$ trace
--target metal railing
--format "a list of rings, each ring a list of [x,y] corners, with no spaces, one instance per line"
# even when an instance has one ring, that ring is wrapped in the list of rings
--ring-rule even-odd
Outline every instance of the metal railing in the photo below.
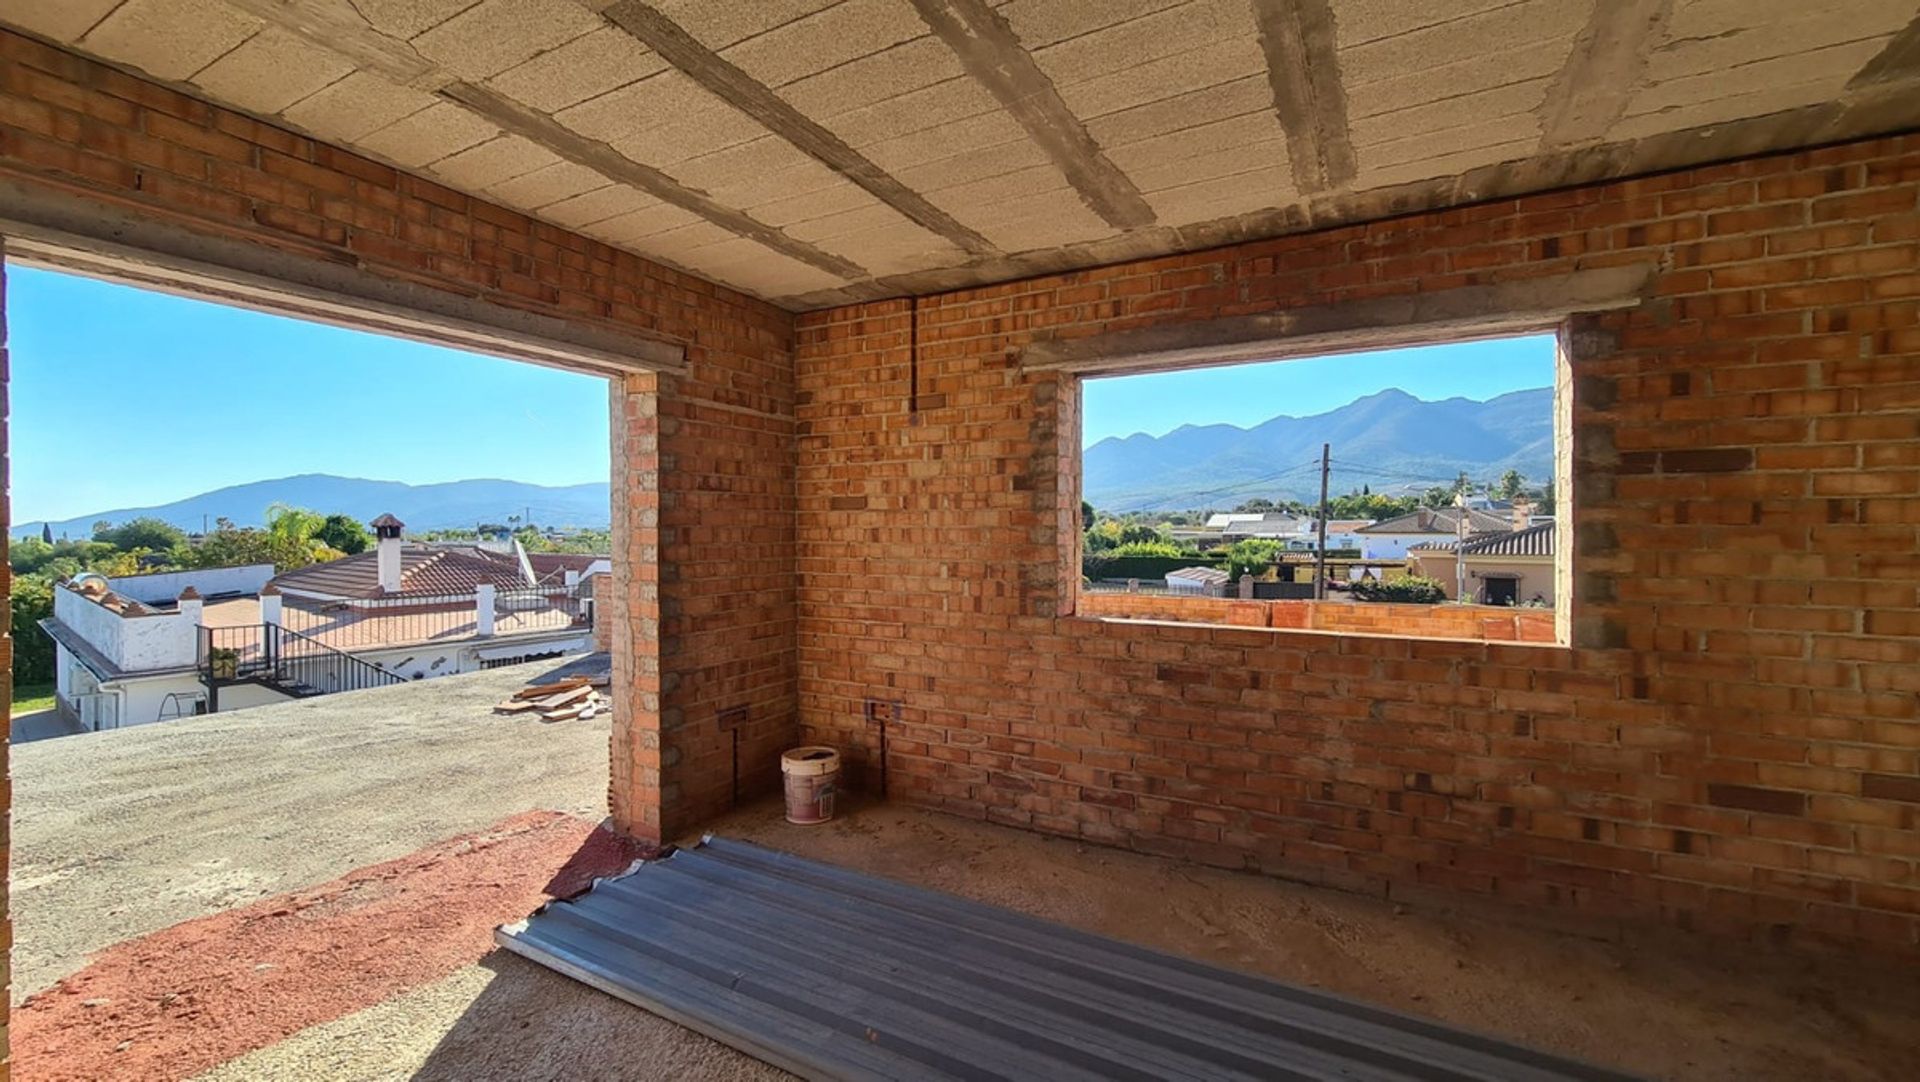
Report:
[[[200,670],[209,687],[246,681],[261,682],[293,695],[334,693],[405,683],[405,678],[294,630],[273,623],[224,627],[200,627]]]
[[[478,602],[474,595],[403,595],[332,602],[286,596],[282,604],[281,625],[341,651],[362,651],[384,647],[417,645],[474,638],[488,631],[482,624]],[[497,592],[492,606],[490,635],[500,636],[591,627],[590,600],[578,597],[565,587],[540,587]]]

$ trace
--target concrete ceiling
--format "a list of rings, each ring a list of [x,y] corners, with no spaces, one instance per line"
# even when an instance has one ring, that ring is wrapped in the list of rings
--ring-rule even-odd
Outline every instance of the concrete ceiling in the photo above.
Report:
[[[5,0],[0,22],[794,309],[992,281],[1920,125],[1920,20],[1914,0],[917,0]]]

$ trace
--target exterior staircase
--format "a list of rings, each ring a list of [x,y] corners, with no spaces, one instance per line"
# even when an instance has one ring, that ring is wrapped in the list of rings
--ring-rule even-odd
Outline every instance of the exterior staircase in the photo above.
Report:
[[[200,627],[199,667],[201,682],[208,690],[208,712],[218,711],[219,689],[240,685],[259,686],[296,699],[407,682],[405,678],[312,637],[274,624],[263,623],[221,627]]]

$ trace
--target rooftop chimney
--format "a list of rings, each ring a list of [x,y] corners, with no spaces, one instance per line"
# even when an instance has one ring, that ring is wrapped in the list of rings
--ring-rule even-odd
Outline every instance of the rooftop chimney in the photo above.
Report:
[[[1531,502],[1523,498],[1516,498],[1512,504],[1512,529],[1518,531],[1529,528],[1533,506]]]
[[[399,593],[402,585],[401,535],[405,525],[389,513],[384,513],[370,523],[374,530],[377,541],[376,555],[378,584],[386,593]]]

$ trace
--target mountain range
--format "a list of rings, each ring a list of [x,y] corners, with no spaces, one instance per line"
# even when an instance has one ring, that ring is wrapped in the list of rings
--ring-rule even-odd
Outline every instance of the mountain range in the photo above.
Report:
[[[414,531],[467,527],[483,522],[505,524],[509,516],[531,516],[531,522],[545,526],[606,527],[610,521],[610,485],[605,481],[566,486],[545,486],[499,479],[476,479],[421,485],[316,474],[305,474],[226,487],[158,506],[111,509],[49,523],[55,537],[90,538],[93,524],[103,520],[118,524],[137,517],[155,517],[194,532],[224,516],[239,526],[263,526],[267,508],[277,502],[325,513],[346,513],[364,522],[389,511]],[[12,536],[41,535],[43,521],[14,524]]]
[[[1321,444],[1331,444],[1331,492],[1338,494],[1369,486],[1377,493],[1404,494],[1446,484],[1463,469],[1476,481],[1493,479],[1513,468],[1536,484],[1551,477],[1553,389],[1543,387],[1512,392],[1481,402],[1460,397],[1428,402],[1398,389],[1386,389],[1325,413],[1305,417],[1277,416],[1247,429],[1230,424],[1184,425],[1158,438],[1144,433],[1102,439],[1083,452],[1083,495],[1098,509],[1111,512],[1227,508],[1251,498],[1317,500]]]

